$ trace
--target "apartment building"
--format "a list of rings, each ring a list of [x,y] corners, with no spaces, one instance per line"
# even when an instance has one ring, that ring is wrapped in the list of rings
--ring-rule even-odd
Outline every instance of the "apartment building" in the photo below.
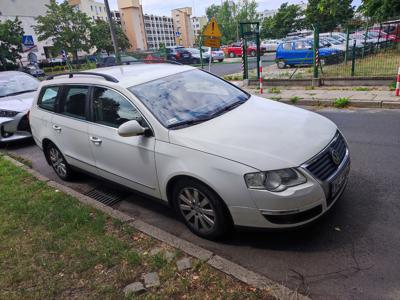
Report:
[[[166,47],[175,46],[175,35],[173,23],[173,19],[171,17],[151,15],[145,14],[144,17],[144,21],[146,33],[147,41],[147,45],[149,49],[159,49],[162,42]]]
[[[192,7],[183,7],[185,8],[180,8],[172,10],[171,13],[174,25],[174,28],[176,32],[176,44],[181,45],[185,47],[192,47],[194,43],[194,35],[190,17],[192,13]]]
[[[121,23],[123,29],[132,47],[128,50],[134,51],[135,50],[147,50],[147,42],[145,28],[144,23],[144,19],[142,6],[139,0],[118,0],[118,8],[120,13]]]
[[[206,16],[203,16],[199,17],[192,17],[191,20],[192,28],[194,36],[194,39],[197,40],[198,36],[201,35],[203,27],[206,25],[207,25],[207,18]]]
[[[53,45],[51,39],[44,41],[38,41],[38,38],[33,28],[36,23],[35,17],[46,14],[47,9],[45,5],[50,4],[50,0],[37,0],[33,1],[21,0],[0,0],[0,21],[13,20],[17,17],[21,21],[24,32],[23,40],[25,40],[25,45],[23,45],[23,51],[21,61],[24,65],[30,61],[39,61],[48,57],[50,57],[50,49]]]
[[[113,10],[112,12],[111,10],[111,15],[113,20],[118,24],[121,25],[121,21],[120,12],[115,10]]]
[[[106,21],[108,20],[104,2],[100,2],[92,0],[68,0],[69,5],[82,12],[86,14],[94,21],[98,19],[100,19]]]

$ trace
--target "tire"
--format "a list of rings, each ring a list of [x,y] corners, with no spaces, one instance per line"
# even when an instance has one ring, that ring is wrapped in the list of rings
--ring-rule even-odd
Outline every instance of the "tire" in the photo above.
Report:
[[[223,59],[219,59],[218,62],[221,62],[219,63],[223,62]]]
[[[252,50],[250,52],[250,56],[254,57],[255,55],[256,57],[256,51]]]
[[[280,69],[284,69],[286,66],[286,64],[284,60],[279,60],[277,63],[277,67]]]
[[[230,215],[227,209],[218,195],[214,191],[204,184],[196,180],[190,179],[184,179],[179,181],[178,181],[173,190],[173,204],[176,211],[183,221],[191,231],[197,235],[207,239],[215,240],[220,238],[227,234],[232,229],[232,223]]]
[[[197,59],[195,58],[193,58],[191,62],[193,64],[197,64],[201,62]]]
[[[234,52],[230,52],[229,55],[230,58],[235,58],[236,56]]]
[[[63,180],[68,181],[72,179],[73,177],[73,171],[70,166],[67,162],[59,149],[53,144],[49,144],[45,149],[45,154],[47,159],[54,170],[59,177]]]

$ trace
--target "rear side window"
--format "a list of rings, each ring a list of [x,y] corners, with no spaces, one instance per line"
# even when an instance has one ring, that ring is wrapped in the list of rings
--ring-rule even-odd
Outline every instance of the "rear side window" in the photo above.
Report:
[[[56,106],[56,101],[59,90],[59,87],[47,87],[43,89],[42,90],[40,96],[38,100],[38,106],[44,109],[55,112]]]
[[[63,100],[61,104],[61,113],[65,115],[82,119],[86,119],[86,104],[88,93],[89,88],[86,86],[75,86],[71,87],[66,87],[66,91],[64,93]]]
[[[289,43],[284,43],[283,45],[283,49],[286,50],[292,50],[292,43],[291,42]]]

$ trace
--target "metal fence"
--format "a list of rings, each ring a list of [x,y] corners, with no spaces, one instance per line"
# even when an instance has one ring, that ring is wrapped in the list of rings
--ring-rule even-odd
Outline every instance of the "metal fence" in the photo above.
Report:
[[[325,78],[371,77],[395,77],[400,66],[400,20],[399,20],[372,26],[350,30],[345,33],[327,33],[319,34],[319,46],[316,50],[312,46],[306,47],[301,47],[301,43],[308,41],[309,45],[313,45],[313,38],[309,38],[301,37],[295,40],[283,42],[283,44],[289,45],[293,48],[283,51],[279,51],[279,47],[276,54],[264,54],[262,59],[263,71],[263,78],[268,79],[310,79],[315,76],[313,67],[315,61],[318,68],[318,78]],[[257,79],[257,74],[256,69],[249,67],[249,79]],[[338,40],[333,39],[332,35],[342,36],[341,42],[337,43]],[[251,57],[248,62],[251,63]]]

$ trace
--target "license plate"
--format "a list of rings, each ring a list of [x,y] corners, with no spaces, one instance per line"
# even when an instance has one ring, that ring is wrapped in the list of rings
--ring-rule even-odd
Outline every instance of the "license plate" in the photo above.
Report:
[[[189,57],[189,55],[185,54],[182,56],[185,58]]]
[[[333,198],[341,189],[346,182],[350,169],[350,163],[347,164],[347,165],[337,177],[332,181],[331,186],[331,194]]]

